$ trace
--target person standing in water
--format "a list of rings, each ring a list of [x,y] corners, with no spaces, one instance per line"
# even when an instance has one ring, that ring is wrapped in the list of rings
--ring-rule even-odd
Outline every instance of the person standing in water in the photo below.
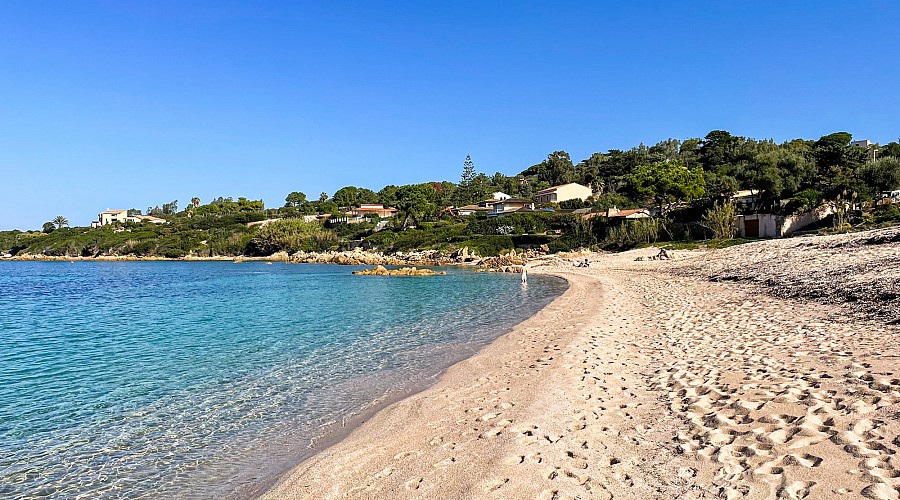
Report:
[[[523,284],[527,283],[527,272],[525,267],[523,264],[521,277],[521,281]]]

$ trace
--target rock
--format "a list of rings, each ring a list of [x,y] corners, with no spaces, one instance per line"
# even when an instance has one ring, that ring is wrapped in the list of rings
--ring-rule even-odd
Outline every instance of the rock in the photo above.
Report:
[[[357,275],[376,276],[425,276],[446,275],[446,271],[436,271],[429,269],[419,269],[415,267],[407,267],[389,270],[380,265],[379,265],[371,269],[367,269],[355,271],[351,274]]]

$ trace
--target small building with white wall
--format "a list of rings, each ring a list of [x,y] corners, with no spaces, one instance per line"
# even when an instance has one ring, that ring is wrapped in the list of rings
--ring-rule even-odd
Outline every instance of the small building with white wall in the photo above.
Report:
[[[593,194],[591,188],[577,183],[567,183],[569,184],[560,185],[545,189],[536,193],[536,203],[540,204],[547,203],[558,203],[569,200],[578,199],[585,201]]]
[[[761,238],[778,238],[786,236],[823,219],[834,213],[834,205],[829,203],[820,206],[805,213],[786,216],[771,214],[761,214],[739,215],[736,222],[737,234],[742,237]]]

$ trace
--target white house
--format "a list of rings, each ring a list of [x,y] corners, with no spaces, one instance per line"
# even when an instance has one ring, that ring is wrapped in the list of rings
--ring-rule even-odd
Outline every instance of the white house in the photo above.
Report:
[[[539,191],[536,195],[536,201],[538,204],[549,203],[558,203],[569,200],[578,199],[583,201],[588,199],[593,193],[589,187],[576,183],[569,183],[562,185],[555,186]]]
[[[507,198],[507,199],[495,201],[492,205],[492,209],[488,214],[489,217],[494,217],[516,212],[522,209],[534,210],[534,202],[525,199],[515,198]]]
[[[98,214],[98,219],[90,223],[92,228],[113,224],[121,224],[126,222],[137,223],[141,223],[146,222],[156,224],[163,224],[168,221],[165,219],[148,215],[139,215],[129,216],[127,210],[107,210]]]

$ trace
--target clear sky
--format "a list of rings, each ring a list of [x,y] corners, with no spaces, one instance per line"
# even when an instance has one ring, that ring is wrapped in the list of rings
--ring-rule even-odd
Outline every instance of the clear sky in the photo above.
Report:
[[[287,192],[299,189],[312,198],[350,184],[378,190],[385,185],[459,178],[465,156],[471,154],[478,172],[515,174],[562,148],[577,162],[595,152],[654,143],[667,138],[701,137],[713,129],[779,141],[843,131],[881,143],[900,137],[899,1],[735,2],[534,2],[289,2],[80,0],[0,2],[0,229],[35,229],[60,213],[76,225],[86,225],[104,208],[145,208],[176,199],[182,208],[193,195],[206,201],[218,196],[262,198],[268,206],[280,206]]]

